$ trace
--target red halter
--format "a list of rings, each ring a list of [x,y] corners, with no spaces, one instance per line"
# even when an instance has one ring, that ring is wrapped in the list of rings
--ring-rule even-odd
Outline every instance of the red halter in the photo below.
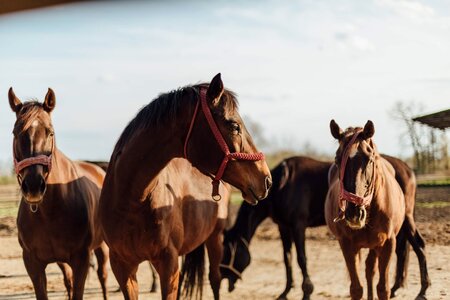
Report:
[[[206,94],[207,90],[204,88],[200,88],[200,98],[196,105],[184,146],[184,156],[187,160],[187,146],[198,111],[199,105],[201,103],[202,110],[206,118],[210,128],[215,138],[218,143],[224,154],[224,157],[216,173],[212,182],[213,188],[212,193],[212,197],[215,201],[219,201],[221,197],[219,193],[219,184],[228,163],[230,159],[241,160],[255,161],[259,161],[264,159],[264,153],[242,153],[236,152],[230,153],[229,148],[224,139],[213,118],[206,99]]]
[[[40,155],[27,158],[24,159],[20,161],[17,161],[14,149],[13,150],[14,170],[15,168],[16,175],[19,175],[20,171],[30,166],[40,164],[48,167],[48,172],[49,174],[52,168],[52,155],[54,151],[54,146],[55,142],[53,138],[52,143],[52,147],[51,154],[47,156],[48,155]]]
[[[344,177],[346,165],[349,155],[351,148],[359,134],[363,131],[360,128],[354,135],[345,149],[343,157],[341,162],[340,173],[340,185],[339,206],[341,211],[344,212],[346,207],[346,202],[348,201],[360,206],[369,206],[373,197],[373,192],[364,197],[359,196],[353,193],[346,191],[344,185]]]

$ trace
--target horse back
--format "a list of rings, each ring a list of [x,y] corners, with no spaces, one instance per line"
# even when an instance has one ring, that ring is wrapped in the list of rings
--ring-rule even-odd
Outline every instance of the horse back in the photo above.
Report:
[[[272,205],[272,218],[277,222],[288,222],[288,220],[303,220],[308,227],[325,225],[324,212],[324,206],[328,187],[327,174],[332,162],[325,162],[302,156],[297,156],[286,159],[272,170],[273,184],[269,197],[266,201],[271,201]]]

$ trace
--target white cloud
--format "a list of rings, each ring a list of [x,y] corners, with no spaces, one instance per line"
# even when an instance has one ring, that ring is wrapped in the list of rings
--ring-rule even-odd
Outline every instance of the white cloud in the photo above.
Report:
[[[435,12],[433,8],[417,1],[413,0],[376,0],[376,2],[382,6],[387,7],[394,11],[396,13],[400,15],[405,16],[417,20],[426,19],[434,16]]]

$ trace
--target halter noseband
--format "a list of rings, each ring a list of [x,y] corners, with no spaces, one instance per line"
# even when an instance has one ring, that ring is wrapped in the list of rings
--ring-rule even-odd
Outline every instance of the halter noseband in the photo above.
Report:
[[[340,210],[338,216],[334,219],[334,223],[343,219],[344,219],[344,214],[347,205],[347,201],[355,204],[359,206],[367,206],[371,203],[373,196],[373,188],[371,193],[364,197],[359,196],[346,190],[344,186],[344,178],[346,165],[350,154],[351,148],[356,140],[358,136],[362,131],[360,128],[355,133],[350,141],[346,147],[341,161],[341,166],[339,172],[339,180],[340,190],[339,197],[338,201]],[[370,160],[373,160],[373,154],[370,158]],[[375,168],[373,167],[373,173]]]
[[[40,164],[48,167],[48,171],[46,179],[52,168],[52,158],[55,147],[55,141],[53,137],[52,142],[52,147],[51,152],[48,156],[43,154],[36,156],[29,157],[19,161],[16,158],[15,152],[13,146],[13,155],[14,169],[20,185],[21,183],[21,178],[20,171],[30,166]],[[33,213],[37,212],[38,204],[30,204],[30,209]]]
[[[196,105],[184,146],[184,156],[187,160],[187,146],[198,111],[199,103],[205,116],[210,128],[216,140],[224,154],[224,157],[213,179],[212,184],[213,188],[212,192],[212,196],[213,200],[218,201],[221,199],[221,195],[219,193],[219,184],[228,163],[230,159],[240,160],[255,161],[259,161],[264,159],[264,154],[260,152],[261,153],[245,153],[235,152],[231,153],[228,146],[225,141],[213,117],[207,102],[206,97],[207,88],[200,88],[199,93],[200,95],[199,100]]]
[[[230,258],[230,262],[227,264],[219,264],[219,267],[227,269],[234,273],[239,279],[242,279],[242,274],[238,270],[234,268],[234,263],[236,256],[237,246],[237,242],[233,243],[229,242],[228,245],[230,249],[230,253],[231,257]],[[241,235],[240,239],[243,244],[244,244],[248,252],[249,247],[249,244]]]

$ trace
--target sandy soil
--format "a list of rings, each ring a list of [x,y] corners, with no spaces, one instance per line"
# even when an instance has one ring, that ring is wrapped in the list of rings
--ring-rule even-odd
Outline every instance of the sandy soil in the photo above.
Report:
[[[266,220],[258,229],[255,237],[250,244],[250,251],[252,255],[252,262],[243,275],[243,280],[237,282],[235,292],[227,293],[228,282],[222,281],[221,298],[234,300],[251,299],[275,299],[285,288],[285,271],[282,259],[282,249],[277,228],[270,220]],[[419,190],[418,199],[421,203],[416,209],[416,222],[427,243],[428,269],[432,284],[427,293],[428,299],[450,299],[450,205],[441,206],[427,205],[427,199],[441,199],[448,202],[448,190]],[[337,243],[328,232],[326,227],[307,229],[307,252],[309,272],[315,287],[312,299],[349,299],[349,280],[342,255]],[[20,247],[17,240],[17,232],[14,217],[0,218],[0,300],[35,299],[33,288],[22,261]],[[413,251],[411,250],[407,287],[399,290],[397,299],[414,299],[420,288],[420,278],[417,260]],[[47,267],[49,299],[67,299],[61,272],[55,263]],[[148,293],[151,281],[150,270],[146,262],[139,267],[138,278],[140,285],[140,299],[160,299],[159,293]],[[100,286],[95,273],[91,270],[86,284],[85,299],[102,299]],[[294,262],[294,275],[295,285],[288,296],[291,299],[302,299],[301,285],[302,277],[298,265]],[[111,271],[108,281],[110,299],[123,299],[121,293],[113,292],[119,287]],[[205,277],[204,299],[212,299],[212,292]],[[361,263],[360,276],[365,283],[363,263]],[[393,281],[395,258],[391,265],[391,279]],[[238,206],[231,207],[231,215],[236,215]],[[363,252],[364,259],[367,252]]]
[[[252,242],[250,248],[253,259],[251,264],[243,275],[243,280],[238,282],[236,289],[232,294],[227,292],[227,282],[223,282],[221,293],[223,299],[274,299],[284,289],[285,281],[285,274],[280,243],[276,227],[272,222],[265,222],[259,229],[256,237]],[[307,253],[310,273],[315,287],[313,299],[348,299],[348,291],[349,281],[342,256],[336,241],[330,238],[325,227],[308,230]],[[2,236],[0,240],[0,300],[7,299],[34,299],[32,284],[26,273],[21,257],[21,250],[16,236]],[[431,243],[427,248],[428,266],[432,284],[428,292],[428,299],[450,299],[450,247]],[[51,299],[66,299],[62,276],[57,266],[53,263],[47,269],[49,295]],[[408,287],[400,290],[398,299],[413,299],[420,287],[420,281],[417,262],[414,255],[411,255],[408,283]],[[141,299],[160,299],[159,294],[152,294],[148,292],[150,285],[150,276],[148,264],[144,263],[139,268],[138,279],[140,283]],[[85,294],[85,299],[101,299],[101,291],[95,272],[91,271],[88,277]],[[301,299],[301,274],[296,264],[294,270],[295,286],[289,295],[290,299]],[[111,272],[108,284],[110,291],[116,290],[118,286]],[[205,299],[212,299],[212,294],[206,280],[205,287]],[[122,299],[121,293],[110,293],[110,299]]]

